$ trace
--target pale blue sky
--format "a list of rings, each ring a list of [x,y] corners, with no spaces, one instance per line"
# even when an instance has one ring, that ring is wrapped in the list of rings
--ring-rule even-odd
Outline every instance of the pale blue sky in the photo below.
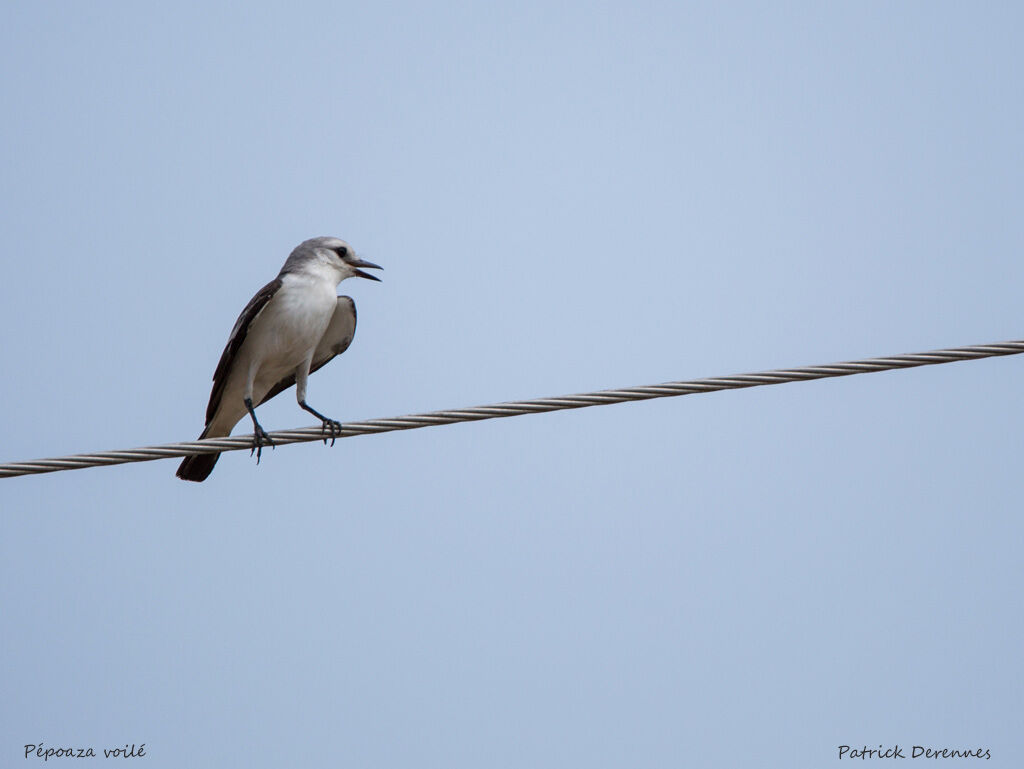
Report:
[[[29,2],[1,8],[0,324],[5,330],[1,462],[176,441],[199,435],[215,364],[237,313],[303,238],[337,234],[385,269],[383,284],[344,282],[360,311],[352,349],[310,380],[309,403],[342,421],[1023,337],[1024,80],[1018,3],[834,3],[174,4]],[[21,766],[24,743],[106,747],[146,742],[145,766],[615,767],[832,765],[840,744],[991,748],[990,766],[1017,766],[1024,751],[1021,468],[1023,359],[1011,358],[360,438],[276,449],[258,466],[243,452],[225,456],[204,485],[179,482],[169,461],[0,481],[0,765]],[[289,392],[260,410],[267,430],[311,424]]]

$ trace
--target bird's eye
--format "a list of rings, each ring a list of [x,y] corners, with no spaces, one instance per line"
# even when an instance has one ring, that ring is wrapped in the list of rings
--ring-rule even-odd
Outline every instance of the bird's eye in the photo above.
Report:
[[[348,254],[348,249],[343,246],[336,249],[339,256],[344,259]]]

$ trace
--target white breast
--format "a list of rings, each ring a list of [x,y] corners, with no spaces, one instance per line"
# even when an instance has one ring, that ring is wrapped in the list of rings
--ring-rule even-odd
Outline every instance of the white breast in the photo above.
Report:
[[[293,370],[311,355],[329,324],[336,305],[335,287],[326,281],[288,274],[282,277],[283,285],[251,325],[244,346],[244,352],[250,366],[256,366],[258,381],[270,380],[268,387]]]

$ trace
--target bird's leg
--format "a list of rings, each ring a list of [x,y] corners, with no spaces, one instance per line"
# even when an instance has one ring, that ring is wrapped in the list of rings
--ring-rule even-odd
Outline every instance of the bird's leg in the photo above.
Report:
[[[341,436],[343,427],[341,423],[328,418],[308,405],[306,401],[306,388],[312,359],[311,357],[295,370],[296,390],[296,398],[300,407],[321,420],[323,441],[326,446],[328,436],[333,447],[336,438]]]
[[[322,427],[323,441],[325,446],[329,437],[331,441],[331,446],[333,446],[336,438],[341,436],[343,427],[341,423],[335,420],[326,417],[308,405],[304,400],[300,400],[299,404],[302,409],[314,415],[322,421]]]
[[[260,460],[263,445],[275,446],[274,442],[259,423],[256,417],[252,401],[250,398],[245,398],[244,403],[251,417],[254,427],[254,444],[249,456],[255,451],[258,465]]]

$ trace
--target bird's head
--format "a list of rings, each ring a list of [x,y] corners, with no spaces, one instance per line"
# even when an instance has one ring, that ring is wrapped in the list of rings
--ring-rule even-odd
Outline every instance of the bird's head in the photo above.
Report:
[[[313,238],[302,243],[293,252],[285,266],[286,271],[289,267],[289,262],[298,267],[300,262],[305,262],[308,267],[311,262],[318,266],[331,268],[338,273],[338,281],[353,277],[359,277],[377,281],[381,279],[360,269],[383,269],[378,265],[360,258],[348,243],[338,238],[329,236]]]

